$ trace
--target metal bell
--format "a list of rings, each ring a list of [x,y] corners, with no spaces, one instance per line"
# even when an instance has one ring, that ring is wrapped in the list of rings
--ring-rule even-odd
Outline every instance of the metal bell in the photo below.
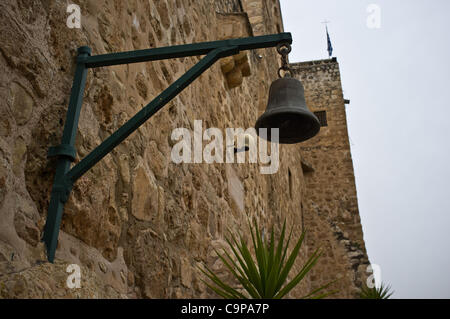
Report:
[[[299,80],[289,77],[284,77],[276,80],[271,84],[268,103],[266,110],[257,121],[255,127],[258,134],[260,128],[267,128],[267,140],[271,141],[271,128],[279,128],[279,143],[290,144],[301,142],[309,139],[315,136],[320,131],[320,123],[316,116],[307,108],[304,95],[304,89],[302,84]]]

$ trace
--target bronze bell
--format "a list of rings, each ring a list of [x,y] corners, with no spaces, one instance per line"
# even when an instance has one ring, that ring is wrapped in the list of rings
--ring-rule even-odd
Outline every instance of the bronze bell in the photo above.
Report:
[[[255,127],[259,136],[259,128],[267,128],[267,140],[271,141],[271,128],[279,128],[279,143],[290,144],[301,142],[309,139],[315,136],[320,131],[320,123],[316,116],[307,108],[304,95],[304,89],[302,83],[298,80],[291,77],[284,77],[276,80],[271,84],[268,103],[266,110],[257,121]]]

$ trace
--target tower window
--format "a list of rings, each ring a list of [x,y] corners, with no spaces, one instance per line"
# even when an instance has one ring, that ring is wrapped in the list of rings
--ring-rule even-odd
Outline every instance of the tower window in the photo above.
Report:
[[[318,118],[321,127],[326,126],[328,126],[327,122],[326,111],[316,111],[318,112],[314,112],[315,116]]]

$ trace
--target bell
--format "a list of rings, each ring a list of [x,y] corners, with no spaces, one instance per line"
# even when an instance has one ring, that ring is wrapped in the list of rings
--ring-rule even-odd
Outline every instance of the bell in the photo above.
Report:
[[[298,80],[291,77],[285,77],[276,80],[271,84],[268,103],[266,110],[257,121],[255,126],[258,136],[260,128],[267,128],[267,140],[271,141],[271,128],[279,128],[279,143],[288,144],[293,144],[307,140],[315,136],[320,131],[320,123],[316,116],[307,108],[304,95],[304,89],[302,83]]]

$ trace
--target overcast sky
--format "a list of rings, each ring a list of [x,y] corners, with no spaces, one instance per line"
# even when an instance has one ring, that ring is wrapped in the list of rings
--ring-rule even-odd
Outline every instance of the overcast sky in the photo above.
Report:
[[[334,51],[340,66],[344,97],[352,101],[347,107],[347,116],[363,231],[370,262],[381,266],[381,281],[391,285],[395,292],[393,298],[450,298],[450,152],[449,148],[450,88],[450,0],[371,0],[280,0],[285,31],[294,35],[290,63],[327,58],[326,34],[322,21],[329,20],[328,27]],[[376,4],[380,9],[380,28],[369,28],[366,21],[375,11],[367,12],[369,4]]]

